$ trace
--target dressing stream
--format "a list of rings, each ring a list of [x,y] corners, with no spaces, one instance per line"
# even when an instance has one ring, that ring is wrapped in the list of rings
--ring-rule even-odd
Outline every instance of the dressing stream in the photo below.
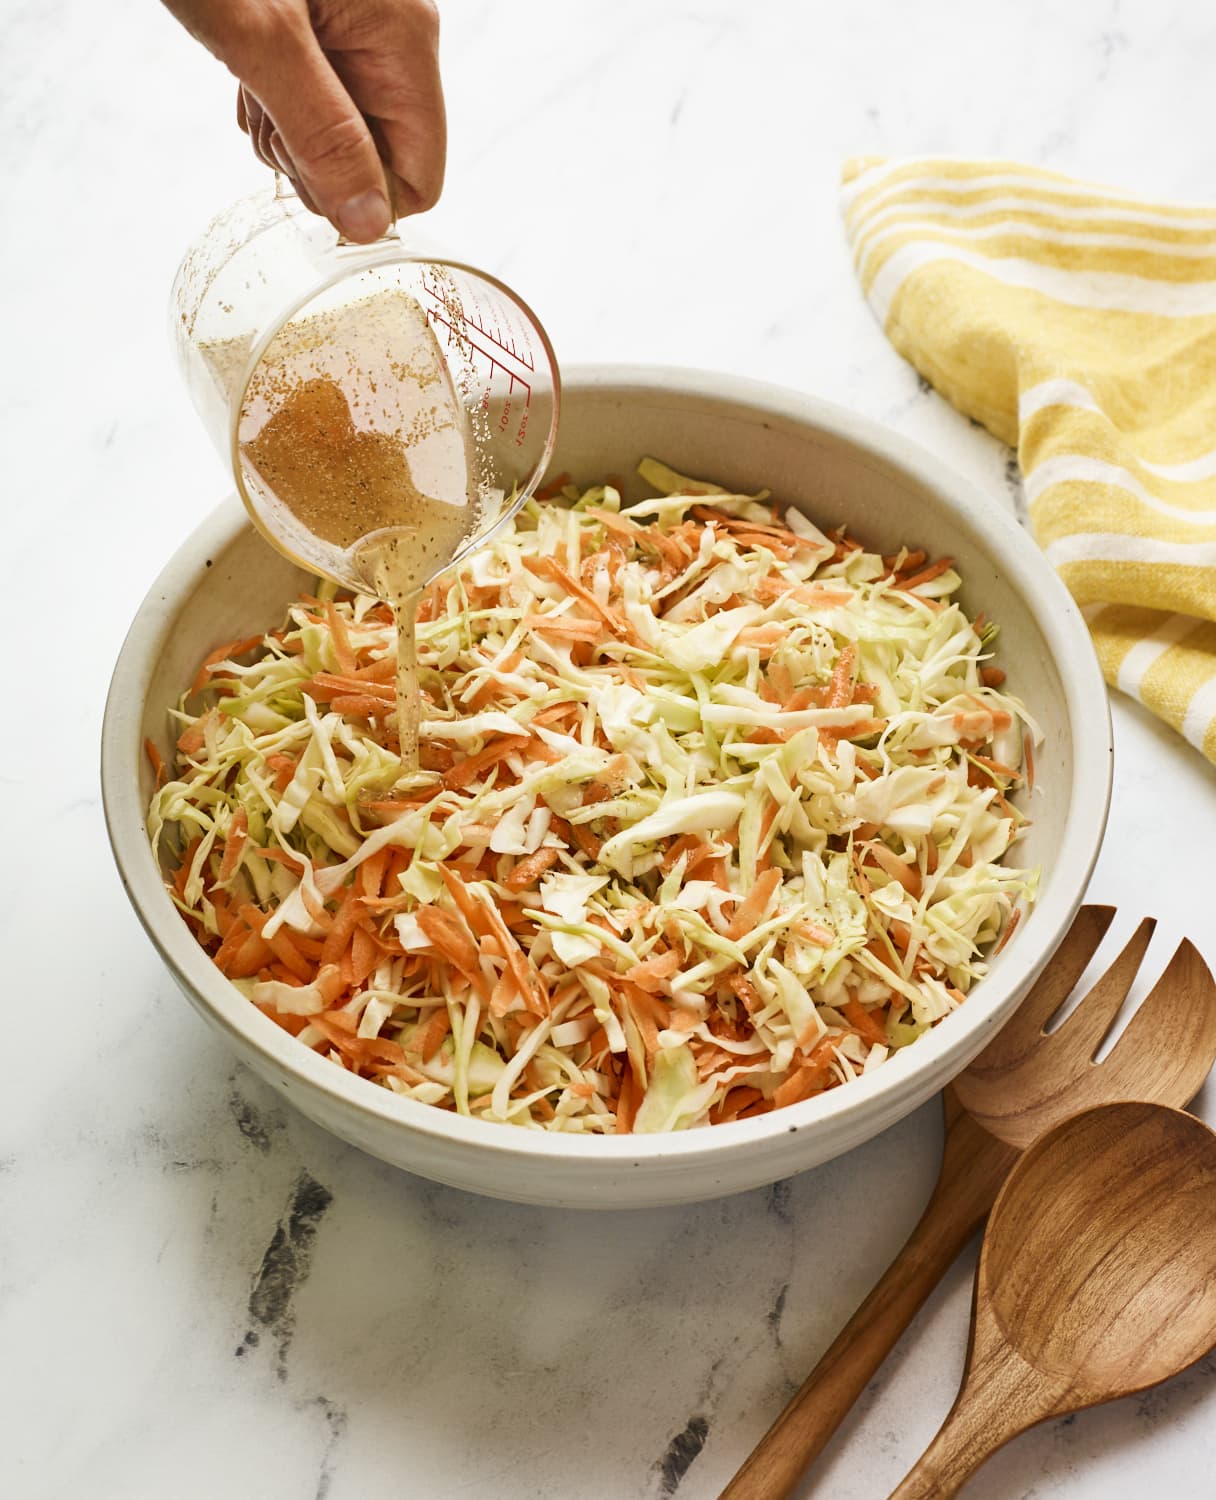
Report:
[[[397,631],[396,664],[397,730],[403,770],[411,774],[419,769],[419,727],[421,715],[421,695],[417,663],[416,616],[422,588],[430,575],[456,554],[467,533],[455,529],[447,516],[428,515],[417,530],[396,529],[369,539],[358,551],[358,564],[376,595],[392,605]],[[431,507],[461,517],[457,509],[430,501]]]

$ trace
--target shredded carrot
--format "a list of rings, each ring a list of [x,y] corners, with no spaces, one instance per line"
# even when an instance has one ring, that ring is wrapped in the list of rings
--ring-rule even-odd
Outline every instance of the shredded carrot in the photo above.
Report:
[[[309,1018],[304,1016],[279,1013],[273,1005],[259,1004],[255,1003],[257,1009],[271,1021],[293,1036],[297,1036],[309,1025]]]
[[[331,599],[325,606],[325,616],[330,632],[335,657],[343,674],[351,674],[357,669],[357,661],[344,620]]]
[[[670,949],[660,954],[657,954],[632,967],[628,976],[630,983],[644,990],[654,993],[660,992],[665,981],[670,979],[681,967],[681,959],[676,950]]]
[[[608,797],[617,795],[627,783],[632,763],[631,757],[618,753],[611,757],[602,771],[589,783],[588,791],[594,790]],[[584,796],[584,802],[590,800],[589,796]]]
[[[183,853],[181,861],[173,880],[173,885],[179,897],[184,896],[184,890],[201,843],[201,835],[196,835],[187,846]]]
[[[982,755],[977,752],[972,752],[970,758],[985,770],[1008,781],[1015,782],[1019,779],[1019,773],[1014,769],[1003,763]]]
[[[447,1006],[442,1006],[437,1008],[431,1019],[425,1026],[419,1039],[418,1050],[424,1063],[429,1063],[439,1050],[445,1037],[451,1032],[451,1017]]]
[[[754,647],[770,653],[784,641],[788,633],[786,627],[775,623],[771,624],[744,628],[736,637],[736,644],[746,647]]]
[[[681,857],[687,857],[686,874],[690,873],[690,867],[693,855],[700,850],[712,850],[712,846],[704,843],[697,835],[686,834],[678,837],[670,844],[662,857],[660,868],[664,874],[669,873]]]
[[[536,712],[529,721],[530,727],[541,725],[548,727],[568,721],[579,714],[579,704],[567,701],[551,705]]]
[[[1007,925],[995,949],[994,954],[1000,953],[1006,945],[1019,924],[1022,914],[1021,908],[1015,908],[1012,913]]]
[[[193,756],[205,745],[208,726],[214,721],[215,709],[210,709],[184,731],[177,740],[176,748],[184,756]]]
[[[636,1116],[638,1101],[631,1072],[627,1072],[622,1078],[616,1111],[616,1130],[618,1134],[631,1134]]]
[[[777,869],[769,869],[759,876],[750,894],[737,908],[727,931],[727,937],[736,942],[761,920],[782,880],[782,872]]]
[[[904,578],[901,585],[904,591],[911,591],[922,585],[935,579],[954,566],[954,559],[950,557],[945,557],[909,577]]]
[[[711,1109],[711,1123],[718,1124],[725,1123],[738,1118],[742,1112],[752,1105],[764,1102],[764,1096],[760,1091],[750,1086],[736,1086],[727,1090],[720,1104]]]
[[[884,564],[891,572],[901,575],[916,571],[927,561],[927,554],[922,550],[909,550],[905,548],[898,553],[885,555],[882,560]]]
[[[831,677],[826,705],[829,708],[839,708],[845,706],[850,702],[853,692],[853,680],[857,659],[857,652],[854,646],[847,644],[841,650]]]
[[[434,905],[419,905],[414,914],[419,926],[430,942],[443,956],[468,975],[479,970],[478,949],[466,925],[455,916]]]
[[[856,740],[882,733],[887,727],[888,721],[882,717],[854,721],[850,724],[825,731],[825,735],[841,739]]]
[[[371,799],[359,802],[359,810],[361,814],[371,813],[383,823],[387,823],[424,805],[428,799],[424,793],[412,796],[403,796]]]
[[[885,1045],[888,1040],[885,1026],[854,997],[849,999],[841,1008],[841,1013],[862,1039],[869,1045]]]
[[[385,875],[392,852],[389,847],[385,846],[365,860],[359,867],[357,881],[361,896],[368,898],[375,898],[380,896]]]
[[[918,868],[903,861],[882,843],[875,841],[866,845],[866,854],[868,859],[901,885],[914,899],[918,899],[921,893],[923,882]]]
[[[470,895],[461,876],[444,864],[440,869],[445,885],[472,928],[498,939],[525,1006],[536,1014],[543,1015],[548,1013],[548,991],[537,970],[531,968],[518,943],[507,927],[498,909],[490,902],[481,903]]]
[[[311,1017],[311,1022],[341,1053],[347,1061],[361,1067],[376,1062],[399,1064],[405,1063],[405,1052],[400,1043],[380,1038],[360,1038],[353,1033],[353,1019],[340,1012],[330,1012]]]
[[[561,820],[554,820],[560,831],[568,840],[573,842],[583,854],[593,861],[598,861],[603,842],[590,828],[587,824],[571,824]]]
[[[340,960],[340,970],[344,981],[352,990],[365,981],[380,962],[380,951],[367,927],[361,921],[356,923],[351,936],[351,944]]]
[[[623,638],[631,638],[632,633],[627,625],[608,607],[600,603],[596,596],[551,557],[536,558],[526,557],[522,559],[525,568],[541,576],[549,577],[596,614],[613,634]]]
[[[602,639],[605,627],[602,621],[586,619],[562,615],[548,615],[540,614],[528,616],[521,622],[525,629],[560,638],[593,642]]]
[[[339,964],[346,950],[359,917],[359,906],[355,887],[351,885],[344,889],[330,929],[326,936],[321,959],[322,964]]]
[[[268,861],[280,864],[298,874],[301,867],[301,859],[298,854],[278,846],[259,846],[249,848],[250,855]]]
[[[213,961],[222,972],[228,973],[233,962],[244,945],[250,930],[247,924],[240,920],[232,922],[220,946],[213,955]]]
[[[565,487],[571,483],[571,475],[567,472],[563,471],[535,491],[535,499],[542,501],[548,501],[558,498]]]
[[[151,738],[146,738],[144,742],[145,751],[153,770],[157,789],[165,785],[166,773],[164,760]]]
[[[369,682],[379,685],[395,683],[396,664],[392,656],[386,655],[357,667],[350,675],[350,681]]]
[[[801,536],[786,527],[775,524],[766,524],[731,515],[702,506],[692,506],[692,514],[700,520],[711,523],[736,534],[739,540],[751,539],[753,544],[767,545],[771,548],[774,543],[790,551],[814,549],[817,544],[813,539]]]
[[[273,753],[266,757],[267,766],[274,774],[274,786],[276,791],[283,792],[292,780],[298,767],[298,758],[282,753]]]
[[[395,699],[365,693],[360,695],[336,695],[331,701],[331,706],[334,711],[347,717],[373,719],[385,717],[389,713],[395,711]]]
[[[230,822],[223,856],[218,876],[218,882],[222,885],[230,880],[239,866],[248,835],[248,815],[245,808],[241,806],[233,816]]]
[[[261,634],[244,639],[231,641],[215,649],[204,658],[190,689],[190,695],[200,694],[211,680],[220,664],[240,656],[260,645],[264,638]]]
[[[619,987],[625,990],[625,1001],[642,1040],[647,1055],[652,1058],[656,1055],[659,1049],[658,1033],[660,1026],[665,1026],[667,1017],[656,1018],[652,1010],[646,1003],[648,996],[646,991],[621,985]]]
[[[795,1069],[776,1090],[773,1096],[773,1103],[778,1109],[805,1100],[829,1087],[833,1079],[830,1060],[834,1053],[834,1043],[826,1037],[810,1054],[806,1062]]]
[[[270,964],[273,956],[271,949],[259,933],[251,931],[242,924],[243,940],[238,946],[224,971],[234,980],[252,977]],[[273,965],[272,976],[281,980],[285,977],[294,983],[298,982],[297,976],[285,969],[281,962]]]
[[[791,924],[797,935],[818,946],[829,947],[834,940],[834,934],[828,929],[817,922],[806,920],[799,920]]]
[[[483,708],[508,691],[508,685],[501,681],[501,676],[515,672],[520,666],[523,660],[522,653],[517,651],[510,654],[502,661],[496,674],[488,674],[484,682],[468,700],[469,710],[475,712]]]
[[[265,937],[262,931],[269,919],[256,907],[247,902],[240,907],[239,915],[254,932],[261,936],[274,955],[295,978],[306,984],[314,978],[314,966],[299,950],[289,930],[283,925],[270,937]]]
[[[559,849],[552,847],[542,847],[533,854],[522,859],[516,864],[503,883],[508,890],[519,891],[525,890],[536,884],[540,876],[554,864],[559,857]]]
[[[479,778],[483,772],[496,765],[512,753],[527,745],[529,738],[527,734],[498,737],[478,753],[457,762],[452,768],[443,774],[443,784],[450,788],[463,788]]]
[[[847,606],[855,596],[848,591],[815,585],[800,585],[781,578],[770,577],[760,579],[755,588],[755,596],[762,602],[770,603],[782,597],[814,609],[832,609]]]
[[[731,975],[728,981],[730,987],[742,1003],[749,1014],[753,1014],[763,1009],[763,1002],[753,983],[743,974],[736,972]]]
[[[387,701],[395,701],[395,690],[391,683],[383,682],[361,675],[356,670],[348,673],[338,674],[321,671],[301,685],[301,690],[319,701],[327,701],[337,696],[348,695],[360,695],[381,698]]]
[[[651,549],[675,564],[680,565],[685,559],[678,540],[665,534],[658,527],[641,525],[631,519],[601,508],[589,507],[586,513],[612,531],[634,543]]]

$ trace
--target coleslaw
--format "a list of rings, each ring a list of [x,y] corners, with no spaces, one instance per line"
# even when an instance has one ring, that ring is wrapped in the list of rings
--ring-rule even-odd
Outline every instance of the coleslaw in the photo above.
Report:
[[[338,1065],[410,1099],[494,1121],[567,1132],[650,1132],[729,1122],[801,1101],[877,1068],[960,1006],[1036,891],[1037,873],[1003,861],[1027,823],[1010,794],[1031,784],[1038,729],[991,659],[996,627],[962,612],[953,562],[905,549],[884,557],[759,495],[733,494],[647,459],[638,467],[652,497],[626,506],[616,484],[560,488],[530,502],[507,531],[430,586],[420,601],[417,631],[423,700],[421,771],[405,776],[395,747],[394,620],[385,604],[325,587],[291,605],[280,629],[212,651],[173,716],[178,739],[171,768],[149,744],[158,780],[147,823],[173,899],[214,962],[265,1016]]]

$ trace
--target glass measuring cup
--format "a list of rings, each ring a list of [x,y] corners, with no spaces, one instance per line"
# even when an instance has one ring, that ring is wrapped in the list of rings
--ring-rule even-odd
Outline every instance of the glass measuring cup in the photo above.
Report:
[[[546,470],[556,432],[561,382],[550,342],[530,309],[503,283],[393,231],[372,245],[347,244],[327,222],[308,212],[280,177],[272,190],[239,201],[213,220],[178,268],[172,291],[172,335],[192,400],[221,455],[231,463],[240,495],[259,530],[294,561],[347,587],[388,595],[379,573],[386,537],[396,537],[411,559],[410,593],[483,541],[525,501]]]

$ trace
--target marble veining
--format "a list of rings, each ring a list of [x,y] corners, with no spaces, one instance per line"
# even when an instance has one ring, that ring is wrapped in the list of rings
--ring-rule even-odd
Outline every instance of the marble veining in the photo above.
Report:
[[[320,1223],[333,1201],[333,1194],[306,1172],[301,1172],[293,1186],[290,1200],[263,1255],[247,1304],[250,1325],[235,1353],[239,1358],[269,1335],[275,1345],[275,1373],[282,1382],[287,1379],[287,1356],[295,1326],[293,1300],[296,1290],[309,1275],[313,1243]]]
[[[317,1130],[233,1061],[175,990],[125,901],[105,841],[93,761],[109,672],[135,605],[164,560],[227,488],[170,362],[163,312],[176,257],[215,209],[263,179],[232,125],[231,82],[152,0],[101,7],[84,0],[9,0],[0,8],[6,54],[3,258],[6,600],[12,687],[0,702],[5,1044],[0,1054],[0,1491],[13,1500],[244,1500],[448,1500],[712,1500],[897,1249],[931,1189],[941,1133],[932,1104],[857,1151],[798,1178],[721,1202],[635,1214],[557,1213],[484,1200],[401,1175]],[[1015,8],[867,0],[832,8],[771,1],[442,3],[451,128],[448,188],[428,232],[513,283],[544,317],[563,361],[634,360],[716,367],[809,389],[889,423],[939,453],[999,503],[1025,515],[1018,473],[1007,450],[940,400],[889,347],[854,284],[835,194],[847,154],[940,152],[1015,157],[1166,196],[1216,199],[1216,135],[1208,128],[1216,38],[1202,9],[1176,0],[1026,0]],[[1216,832],[1212,771],[1144,712],[1116,701],[1116,795],[1090,897],[1121,907],[1106,955],[1151,907],[1161,920],[1140,995],[1185,932],[1216,962],[1209,865]],[[1208,1497],[1216,1464],[1216,1362],[1211,1357],[1159,1390],[1037,1430],[1000,1453],[967,1492],[978,1500]],[[894,1487],[949,1408],[964,1358],[974,1248],[960,1259],[836,1436],[805,1495],[872,1500]],[[1216,1120],[1216,1088],[1209,1084],[1195,1108]]]
[[[698,1413],[689,1418],[686,1424],[672,1439],[657,1465],[659,1477],[660,1493],[664,1496],[674,1495],[687,1474],[690,1467],[702,1451],[709,1431],[708,1421],[704,1415]]]

